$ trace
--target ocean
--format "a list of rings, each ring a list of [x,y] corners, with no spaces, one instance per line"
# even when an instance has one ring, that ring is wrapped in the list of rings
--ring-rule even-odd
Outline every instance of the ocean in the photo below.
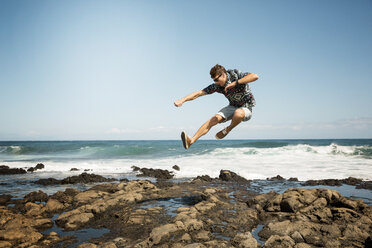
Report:
[[[181,141],[175,140],[135,141],[22,141],[0,142],[0,165],[6,165],[19,168],[34,166],[38,163],[43,163],[46,168],[36,173],[42,173],[45,177],[56,174],[60,177],[70,175],[70,168],[76,168],[81,171],[88,170],[93,173],[100,174],[121,174],[132,173],[132,166],[173,170],[171,166],[178,165],[182,170],[174,172],[177,178],[194,177],[200,175],[218,176],[221,169],[227,169],[235,172],[248,179],[262,179],[279,175],[286,178],[296,177],[300,180],[355,177],[367,180],[372,180],[372,139],[322,140],[200,140],[188,150],[183,149]]]

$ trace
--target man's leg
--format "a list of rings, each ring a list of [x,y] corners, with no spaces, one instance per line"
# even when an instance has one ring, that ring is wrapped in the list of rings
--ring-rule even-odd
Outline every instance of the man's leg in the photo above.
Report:
[[[202,136],[208,133],[211,128],[217,124],[223,121],[225,119],[220,115],[216,114],[216,115],[212,117],[212,118],[202,125],[192,138],[189,141],[188,139],[189,143],[190,146]]]
[[[230,125],[223,130],[217,133],[216,136],[218,139],[222,139],[234,128],[241,123],[246,116],[246,112],[242,109],[244,108],[239,108],[235,110]]]

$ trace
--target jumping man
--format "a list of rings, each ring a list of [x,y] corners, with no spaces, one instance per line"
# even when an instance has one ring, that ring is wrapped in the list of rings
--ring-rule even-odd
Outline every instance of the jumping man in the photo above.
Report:
[[[211,128],[217,124],[231,120],[231,124],[216,134],[216,139],[222,139],[234,128],[243,121],[248,121],[252,115],[252,109],[255,105],[255,100],[249,87],[248,83],[258,80],[258,75],[254,73],[243,73],[236,69],[232,70],[226,70],[223,66],[216,64],[210,71],[210,75],[214,82],[210,85],[202,90],[190,94],[174,102],[175,107],[180,107],[184,102],[193,100],[199,97],[216,92],[223,94],[229,101],[229,105],[223,108],[216,114],[199,128],[199,129],[191,139],[185,132],[180,133],[184,148],[187,149],[197,140],[202,136],[208,133]]]

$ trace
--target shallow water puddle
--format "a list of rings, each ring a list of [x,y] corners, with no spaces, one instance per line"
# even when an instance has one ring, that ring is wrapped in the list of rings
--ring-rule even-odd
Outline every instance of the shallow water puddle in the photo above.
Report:
[[[67,247],[72,248],[74,248],[78,246],[83,243],[87,242],[91,239],[94,238],[98,238],[105,234],[110,232],[110,230],[105,228],[95,229],[91,228],[75,230],[76,231],[65,231],[61,228],[59,227],[55,224],[55,220],[58,218],[59,214],[57,214],[52,217],[52,220],[54,223],[53,227],[46,230],[42,232],[42,234],[47,235],[51,232],[55,232],[61,237],[69,236],[73,236],[72,240],[75,240],[75,242]],[[69,241],[72,239],[68,240]]]
[[[139,208],[144,209],[148,209],[156,207],[162,207],[165,211],[166,214],[171,216],[174,217],[177,215],[177,209],[181,207],[189,207],[194,205],[199,202],[200,202],[200,200],[198,196],[186,196],[184,197],[164,198],[160,198],[156,199],[146,200],[140,203],[139,202],[140,206]]]
[[[261,224],[258,224],[256,228],[252,230],[252,234],[255,239],[256,239],[259,244],[263,246],[265,242],[266,241],[261,240],[261,239],[258,234],[263,228],[265,226]]]

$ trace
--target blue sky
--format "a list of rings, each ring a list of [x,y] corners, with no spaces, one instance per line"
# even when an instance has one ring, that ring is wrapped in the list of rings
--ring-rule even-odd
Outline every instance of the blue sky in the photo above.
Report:
[[[209,69],[217,63],[244,71],[257,73],[261,78],[250,85],[257,102],[251,121],[242,124],[228,135],[232,139],[311,138],[372,138],[372,1],[317,0],[313,1],[138,1],[42,1],[0,0],[0,140],[146,139],[178,139],[182,129],[192,134],[207,120],[228,103],[224,96],[216,93],[184,104],[181,108],[174,107],[173,101],[210,84]],[[204,138],[211,139],[224,125],[217,125]]]

